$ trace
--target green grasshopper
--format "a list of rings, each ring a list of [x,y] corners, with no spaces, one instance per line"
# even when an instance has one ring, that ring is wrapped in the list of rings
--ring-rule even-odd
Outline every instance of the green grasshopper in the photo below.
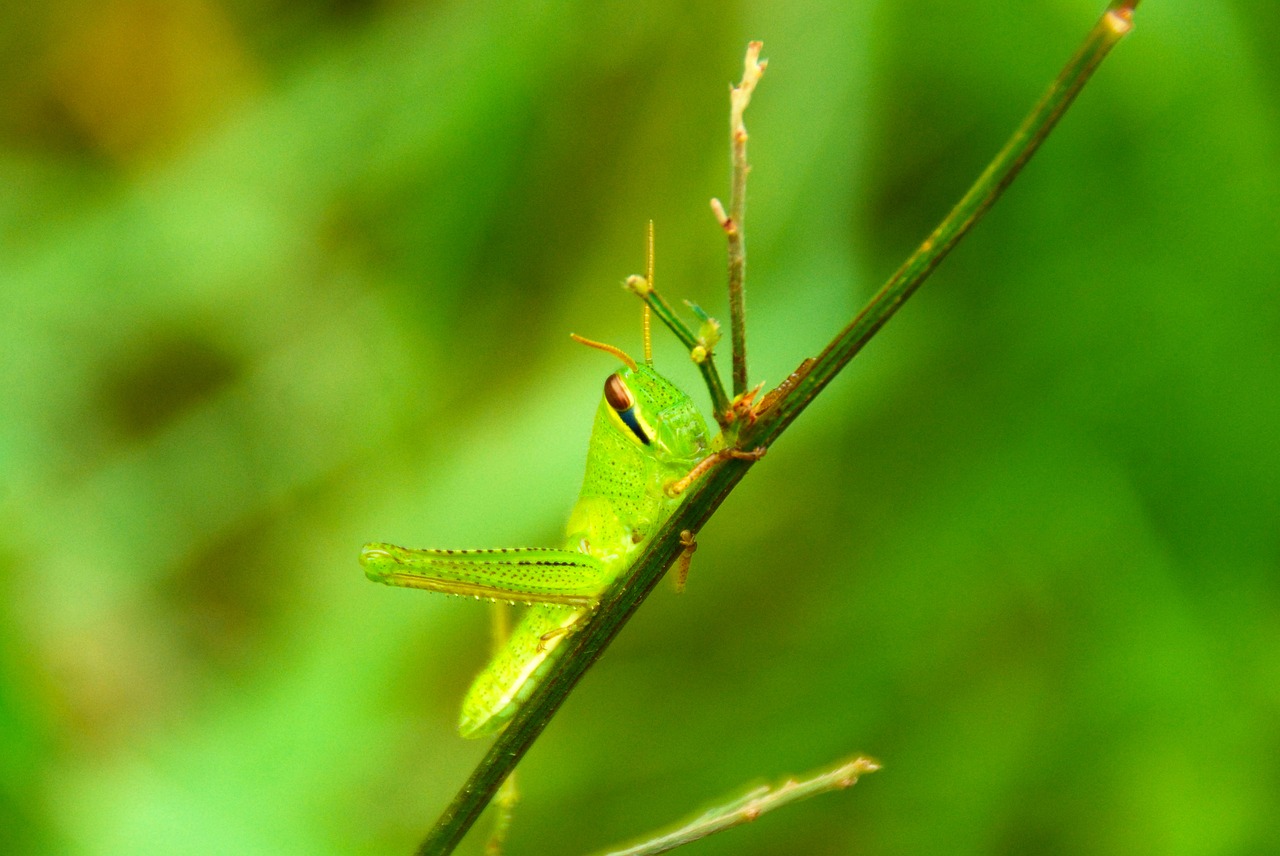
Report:
[[[369,579],[386,584],[530,605],[504,646],[474,681],[462,705],[458,731],[466,738],[482,737],[500,731],[531,693],[562,649],[562,643],[588,616],[607,587],[626,572],[680,502],[679,494],[716,463],[731,458],[757,459],[761,453],[715,448],[703,419],[690,397],[654,370],[651,361],[646,310],[644,364],[639,364],[620,349],[574,336],[574,340],[614,355],[625,367],[607,376],[590,437],[583,487],[568,519],[564,547],[473,550],[416,550],[383,543],[366,544],[359,558]],[[686,560],[695,546],[688,532],[684,533]]]

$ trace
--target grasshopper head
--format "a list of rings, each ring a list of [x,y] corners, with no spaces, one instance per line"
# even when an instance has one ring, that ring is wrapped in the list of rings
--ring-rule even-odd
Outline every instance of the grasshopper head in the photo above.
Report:
[[[660,459],[682,461],[699,458],[710,445],[706,424],[691,399],[676,386],[656,372],[649,363],[639,364],[621,349],[571,334],[571,338],[580,343],[611,354],[621,361],[625,367],[606,378],[601,409],[620,434]]]
[[[651,450],[656,457],[680,460],[700,457],[710,444],[706,424],[692,401],[686,394],[646,364],[627,367],[609,376],[604,383],[604,406],[616,427],[630,440]]]

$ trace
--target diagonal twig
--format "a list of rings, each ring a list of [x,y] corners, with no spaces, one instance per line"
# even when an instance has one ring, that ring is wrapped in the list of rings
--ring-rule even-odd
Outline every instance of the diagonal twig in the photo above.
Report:
[[[959,203],[855,319],[816,358],[806,360],[757,406],[758,420],[744,429],[739,441],[740,448],[770,445],[913,293],[955,244],[967,233],[1017,175],[1112,48],[1130,31],[1137,0],[1114,0],[1008,142]],[[574,687],[634,613],[685,547],[682,532],[696,534],[750,468],[751,461],[730,460],[690,488],[683,503],[660,529],[628,573],[606,591],[592,617],[565,643],[567,648],[499,736],[417,851],[421,856],[441,856],[451,853]]]

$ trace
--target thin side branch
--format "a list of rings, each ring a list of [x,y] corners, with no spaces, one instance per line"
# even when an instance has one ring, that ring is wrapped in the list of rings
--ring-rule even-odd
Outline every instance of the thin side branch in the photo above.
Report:
[[[860,756],[799,780],[792,778],[775,787],[764,786],[757,788],[727,804],[714,808],[668,832],[622,850],[609,851],[601,856],[656,856],[718,832],[754,821],[763,814],[784,806],[825,792],[846,789],[855,784],[860,776],[882,769],[878,763],[868,758]]]
[[[957,206],[845,330],[840,333],[816,359],[806,359],[780,387],[766,395],[756,410],[758,419],[739,436],[738,448],[768,447],[897,310],[1013,180],[1109,52],[1131,28],[1136,0],[1115,0],[1086,37],[1084,43],[1004,147]],[[748,460],[729,460],[691,487],[684,502],[654,536],[627,576],[616,581],[605,593],[596,611],[565,644],[567,649],[513,717],[418,850],[419,856],[443,856],[452,852],[583,675],[607,647],[684,549],[683,543],[698,532],[754,463]]]
[[[730,132],[732,171],[729,208],[727,213],[718,199],[712,199],[712,209],[726,235],[728,243],[728,282],[733,371],[733,392],[735,397],[743,395],[748,387],[745,336],[745,255],[744,236],[746,181],[750,169],[747,157],[748,135],[743,118],[755,88],[768,64],[759,58],[763,42],[751,41],[746,51],[743,77],[738,85],[731,87]]]
[[[652,311],[676,336],[689,351],[692,360],[698,367],[710,394],[716,421],[723,429],[728,423],[727,416],[731,407],[712,353],[715,342],[706,340],[705,336],[696,335],[679,317],[646,277],[632,276],[625,281],[626,288],[639,296]]]

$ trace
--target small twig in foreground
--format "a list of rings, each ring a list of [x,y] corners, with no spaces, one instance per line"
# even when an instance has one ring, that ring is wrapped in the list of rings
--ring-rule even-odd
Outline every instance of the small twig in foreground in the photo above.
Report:
[[[669,832],[623,850],[609,851],[605,856],[655,856],[718,832],[753,821],[763,814],[786,805],[829,791],[845,789],[855,784],[860,776],[882,769],[878,762],[860,756],[852,760],[821,771],[801,780],[791,779],[773,788],[765,786],[754,789],[745,795],[725,805],[714,808]]]

